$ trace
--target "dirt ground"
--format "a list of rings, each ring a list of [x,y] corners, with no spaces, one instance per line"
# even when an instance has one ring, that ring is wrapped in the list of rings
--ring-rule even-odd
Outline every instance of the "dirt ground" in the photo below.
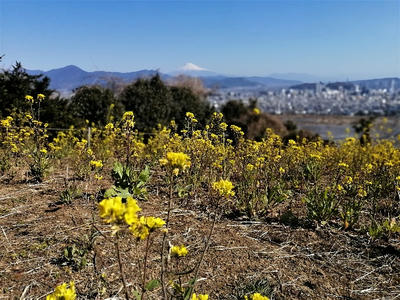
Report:
[[[210,294],[210,299],[243,299],[243,295],[250,292],[262,291],[274,299],[400,299],[400,240],[395,240],[371,242],[366,234],[346,232],[334,227],[319,228],[302,226],[285,225],[273,219],[266,221],[221,218],[217,223],[207,252],[200,269],[197,292]],[[116,255],[113,241],[109,238],[111,229],[99,219],[95,200],[85,194],[73,200],[71,205],[57,203],[64,183],[62,176],[54,176],[40,185],[22,182],[1,183],[0,192],[0,299],[43,299],[58,284],[74,279],[79,299],[102,299],[123,297]],[[181,205],[175,202],[171,218],[170,242],[175,245],[188,244],[189,256],[177,260],[171,259],[170,266],[175,270],[181,272],[191,269],[198,262],[205,245],[212,223],[211,217],[195,205]],[[119,243],[129,288],[139,287],[141,280],[140,271],[143,265],[144,242],[137,243],[127,233]],[[165,216],[167,201],[162,191],[151,190],[148,202],[140,202],[143,215]],[[159,277],[161,233],[154,235],[149,255],[147,280]],[[147,294],[147,299],[160,299],[161,292],[159,288]],[[81,182],[81,190],[91,193],[89,184]],[[64,253],[65,249],[74,246],[73,254],[69,256]],[[103,181],[104,188],[110,184]],[[190,274],[184,278],[190,280]]]

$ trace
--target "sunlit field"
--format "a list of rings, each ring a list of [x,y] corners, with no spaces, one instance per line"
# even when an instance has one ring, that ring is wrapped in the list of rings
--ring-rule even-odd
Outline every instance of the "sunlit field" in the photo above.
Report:
[[[399,137],[384,140],[370,134],[373,123],[365,125],[360,134],[338,141],[333,138],[296,138],[285,140],[269,128],[260,140],[246,139],[240,127],[225,123],[223,113],[214,112],[207,126],[200,126],[194,114],[187,112],[185,129],[179,131],[174,121],[145,134],[135,129],[135,112],[125,112],[118,122],[110,114],[106,127],[98,127],[88,123],[86,127],[53,130],[40,121],[40,103],[47,100],[44,95],[25,96],[32,108],[24,113],[11,115],[1,120],[0,170],[1,174],[0,217],[0,299],[119,299],[313,299],[393,299],[400,294],[400,160]],[[376,131],[388,132],[384,120]],[[252,113],[256,119],[260,113],[256,107]]]

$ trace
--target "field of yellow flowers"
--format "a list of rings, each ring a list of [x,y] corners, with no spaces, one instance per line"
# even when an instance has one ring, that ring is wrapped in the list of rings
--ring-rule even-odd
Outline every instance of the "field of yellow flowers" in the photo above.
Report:
[[[209,124],[202,128],[192,113],[186,113],[186,128],[179,131],[173,121],[168,127],[160,126],[151,133],[143,134],[135,130],[135,115],[127,111],[119,122],[110,121],[104,128],[88,127],[53,131],[40,121],[40,103],[45,100],[43,95],[25,97],[31,104],[31,111],[1,119],[0,172],[0,299],[227,299],[393,299],[400,294],[400,151],[397,140],[369,140],[364,137],[350,137],[340,142],[298,139],[284,142],[280,136],[268,129],[261,141],[247,140],[240,127],[224,123],[222,113],[214,113]]]

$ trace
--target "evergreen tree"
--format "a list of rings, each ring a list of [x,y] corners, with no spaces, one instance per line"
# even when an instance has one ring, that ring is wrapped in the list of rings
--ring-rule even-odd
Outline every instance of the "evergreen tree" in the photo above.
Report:
[[[25,95],[31,95],[35,98],[37,94],[44,94],[47,100],[53,92],[53,91],[49,89],[50,79],[41,75],[29,75],[23,67],[20,62],[16,62],[11,71],[5,69],[0,75],[0,115],[3,117],[10,114],[14,110],[26,111],[29,107],[29,105],[25,99]]]
[[[120,105],[118,104],[111,90],[98,86],[82,86],[76,90],[74,95],[71,97],[69,106],[72,116],[75,120],[76,125],[83,125],[87,119],[90,124],[93,123],[98,126],[104,126],[109,120],[110,115],[113,113],[119,114],[121,110]]]
[[[133,111],[135,118],[135,127],[140,131],[145,132],[149,132],[158,124],[167,125],[171,119],[171,115],[174,106],[172,94],[169,88],[164,84],[159,75],[157,75],[149,79],[140,79],[133,83],[125,87],[120,96],[120,100],[126,111]]]
[[[204,126],[214,110],[208,102],[200,96],[195,94],[190,88],[186,87],[178,87],[174,86],[170,88],[172,94],[173,102],[173,110],[170,119],[174,119],[179,129],[183,129],[185,124],[186,112],[192,112],[195,116],[199,123]]]

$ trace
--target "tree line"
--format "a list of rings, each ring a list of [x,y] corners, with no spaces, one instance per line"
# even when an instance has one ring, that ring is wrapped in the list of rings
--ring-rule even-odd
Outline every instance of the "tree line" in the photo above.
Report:
[[[59,93],[49,88],[51,79],[42,75],[29,75],[18,61],[11,69],[0,72],[0,118],[20,112],[28,111],[30,107],[29,102],[25,100],[25,96],[43,94],[48,99],[41,104],[41,121],[48,123],[51,128],[68,128],[72,125],[76,127],[89,126],[104,126],[111,121],[118,121],[125,111],[133,111],[135,116],[135,127],[141,132],[150,132],[159,125],[166,126],[173,119],[179,129],[183,129],[185,125],[186,112],[192,112],[196,117],[200,128],[204,128],[215,110],[207,100],[205,91],[198,79],[190,78],[179,78],[172,84],[165,84],[158,74],[150,78],[141,78],[118,89],[96,85],[92,86],[83,86],[76,89],[70,99],[62,98]],[[252,101],[248,104],[238,101],[229,101],[221,107],[226,123],[241,126],[247,137],[259,139],[263,136],[266,128],[272,128],[278,133],[285,136],[288,132],[286,128],[278,119],[258,111],[256,101]]]
[[[10,70],[4,70],[0,75],[0,114],[2,118],[15,112],[27,111],[30,104],[25,100],[25,96],[41,94],[45,95],[47,100],[41,104],[41,121],[48,123],[52,127],[66,128],[72,125],[79,127],[88,123],[97,126],[104,126],[111,120],[120,118],[124,111],[133,111],[135,115],[135,125],[138,130],[148,132],[159,124],[166,125],[174,119],[179,128],[183,128],[185,120],[185,113],[189,111],[194,113],[199,122],[204,124],[214,110],[201,93],[196,93],[188,86],[171,86],[164,83],[158,74],[150,78],[143,78],[126,85],[120,93],[116,94],[109,88],[97,85],[91,86],[84,86],[77,88],[70,99],[63,98],[55,91],[50,89],[50,79],[42,75],[29,75],[18,61]]]

